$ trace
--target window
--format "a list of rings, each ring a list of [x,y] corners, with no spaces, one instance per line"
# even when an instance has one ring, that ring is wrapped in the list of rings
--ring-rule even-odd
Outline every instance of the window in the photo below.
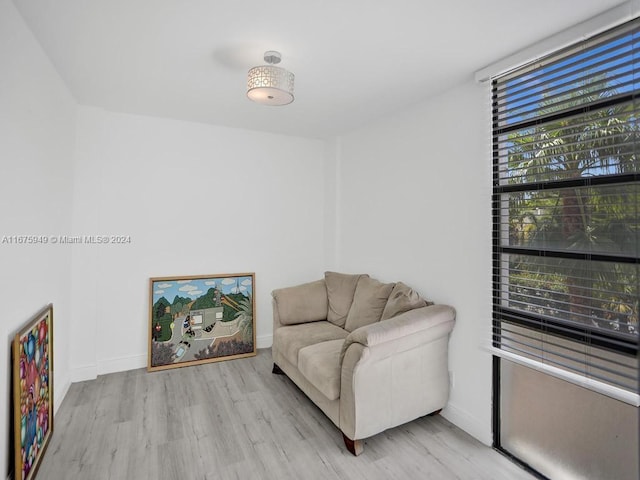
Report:
[[[638,353],[640,293],[640,174],[638,117],[640,110],[640,23],[634,21],[492,80],[493,120],[493,260],[493,347],[498,355],[536,366],[629,402],[638,403]]]

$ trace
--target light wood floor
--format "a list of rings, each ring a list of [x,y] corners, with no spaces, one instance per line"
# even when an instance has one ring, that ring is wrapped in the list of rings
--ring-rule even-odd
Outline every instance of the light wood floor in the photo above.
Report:
[[[149,373],[139,370],[101,376],[96,380],[73,384],[56,415],[52,439],[38,474],[38,480],[109,479],[197,480],[230,479],[341,479],[383,480],[396,479],[447,479],[530,480],[534,478],[496,452],[480,443],[439,416],[422,418],[367,439],[363,454],[356,458],[345,450],[341,433],[286,377],[271,374],[271,350],[265,349],[255,357]]]

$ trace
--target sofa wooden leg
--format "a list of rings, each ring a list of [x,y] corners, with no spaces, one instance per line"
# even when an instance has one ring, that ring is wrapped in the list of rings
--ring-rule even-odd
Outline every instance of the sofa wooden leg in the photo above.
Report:
[[[347,450],[355,456],[359,455],[363,452],[364,444],[364,440],[354,440],[350,439],[345,435],[343,433],[343,437]]]
[[[280,375],[284,375],[284,373],[277,364],[274,363],[273,366],[272,373],[275,374]]]

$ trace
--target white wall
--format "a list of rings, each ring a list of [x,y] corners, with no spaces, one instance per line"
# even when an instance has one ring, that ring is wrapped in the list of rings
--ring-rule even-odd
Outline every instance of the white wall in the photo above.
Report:
[[[74,146],[75,108],[74,100],[10,1],[0,0],[0,176],[2,183],[0,190],[0,299],[2,303],[2,318],[0,322],[0,406],[0,478],[5,478],[9,468],[9,450],[13,440],[9,436],[9,427],[12,420],[10,389],[10,343],[16,331],[43,307],[52,302],[54,306],[54,383],[55,405],[59,405],[69,385],[69,337],[71,249],[59,246],[13,245],[2,241],[2,237],[16,235],[52,235],[71,228],[72,159]]]
[[[325,144],[320,141],[163,119],[113,113],[94,108],[81,107],[79,111],[73,222],[75,235],[129,235],[132,243],[121,245],[76,245],[73,266],[73,319],[71,361],[74,368],[74,380],[92,378],[97,374],[145,366],[148,346],[149,277],[244,272],[255,272],[256,318],[258,348],[271,346],[272,321],[270,293],[273,289],[321,277],[325,267]]]
[[[56,404],[60,403],[70,381],[86,380],[102,373],[140,367],[146,365],[149,276],[255,271],[258,347],[271,345],[271,289],[320,278],[325,269],[367,272],[385,281],[403,280],[434,301],[455,305],[459,320],[451,340],[450,362],[455,384],[445,416],[480,439],[490,443],[491,358],[478,348],[488,333],[490,318],[490,174],[488,92],[471,81],[434,99],[338,139],[326,142],[162,119],[113,113],[90,107],[78,107],[9,1],[0,0],[0,126],[3,179],[0,234],[130,235],[130,245],[50,245],[46,247],[19,247],[0,244],[0,292],[6,306],[0,328],[0,354],[8,367],[10,334],[47,302],[55,303]],[[9,407],[0,416],[0,451],[7,452]],[[0,384],[0,396],[10,406],[8,374]],[[0,473],[7,471],[7,453],[0,457]]]
[[[457,310],[457,323],[450,341],[450,364],[454,386],[444,415],[459,426],[487,444],[491,443],[491,357],[479,347],[489,337],[491,317],[491,168],[488,88],[470,80],[466,83],[430,100],[343,137],[339,154],[338,252],[339,268],[343,271],[369,273],[383,281],[403,281],[434,302],[452,304]]]

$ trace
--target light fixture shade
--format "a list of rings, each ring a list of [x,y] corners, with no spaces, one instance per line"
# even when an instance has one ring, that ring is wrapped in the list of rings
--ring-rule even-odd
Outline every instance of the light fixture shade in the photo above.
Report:
[[[248,98],[255,102],[263,104],[276,106],[290,104],[294,99],[294,74],[282,68],[271,65],[264,65],[251,68],[248,73],[248,87],[247,94]]]

